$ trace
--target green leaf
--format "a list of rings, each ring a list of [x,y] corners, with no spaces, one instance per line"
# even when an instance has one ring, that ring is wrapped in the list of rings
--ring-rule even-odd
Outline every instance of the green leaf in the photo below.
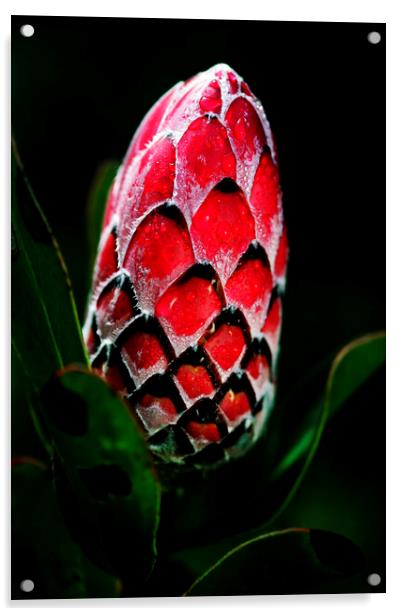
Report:
[[[58,506],[51,474],[44,464],[32,458],[23,457],[14,460],[12,475],[12,599],[46,599],[100,597],[115,597],[119,595],[119,580],[108,575],[91,563],[74,540],[66,527],[60,510]],[[21,582],[27,579],[34,581],[34,590],[30,593],[24,593],[20,587]]]
[[[362,568],[364,560],[360,551],[352,542],[341,535],[326,531],[305,529],[301,528],[278,531],[262,535],[237,546],[218,561],[196,580],[185,594],[191,596],[289,594],[315,592],[319,588],[319,584],[354,574]]]
[[[54,441],[56,456],[56,479],[63,508],[80,542],[104,568],[124,578],[124,582],[137,590],[151,572],[156,555],[155,536],[159,519],[160,487],[153,468],[149,450],[137,422],[121,398],[100,378],[94,374],[71,367],[52,379],[43,391],[41,397],[45,424]]]
[[[328,414],[330,418],[354,392],[385,362],[386,352],[386,344],[385,333],[380,332],[373,334],[369,334],[358,339],[345,346],[338,354],[333,363],[329,380],[330,382],[327,388],[327,396],[326,403],[328,406]]]
[[[91,185],[88,198],[87,209],[87,223],[89,247],[89,272],[91,279],[101,233],[105,207],[108,195],[119,166],[118,161],[106,160],[98,169]]]
[[[313,404],[300,425],[300,429],[293,432],[293,440],[286,451],[281,454],[280,462],[273,471],[272,476],[273,482],[282,477],[288,472],[290,477],[282,479],[289,484],[285,500],[275,514],[275,518],[284,509],[298,487],[313,458],[320,441],[322,433],[326,423],[342,405],[374,372],[385,360],[385,335],[382,331],[378,333],[369,334],[351,342],[339,351],[332,363],[324,392],[317,402]],[[282,413],[286,413],[286,409],[282,409]]]
[[[351,285],[346,281],[337,283],[333,280],[329,283],[324,280],[314,283],[308,280],[292,279],[293,271],[290,267],[286,293],[283,299],[283,328],[281,336],[281,349],[279,361],[279,375],[277,395],[278,404],[304,373],[310,373],[312,367],[331,363],[335,352],[349,343],[371,332],[376,332],[384,329],[384,317],[383,302],[378,299],[378,294]]]
[[[327,419],[363,384],[384,361],[385,343],[384,334],[378,333],[364,336],[348,344],[336,355],[327,373],[327,378],[324,390],[316,390],[321,378],[322,369],[315,371],[314,379],[305,381],[304,386],[297,389],[297,395],[291,396],[285,404],[274,410],[279,420],[277,424],[270,422],[267,428],[266,436],[256,447],[254,452],[255,458],[248,457],[244,464],[234,468],[235,480],[230,483],[232,494],[231,498],[226,485],[222,485],[222,491],[227,498],[229,505],[224,512],[222,523],[209,526],[209,543],[196,535],[197,544],[191,548],[187,537],[187,546],[181,544],[175,558],[185,567],[194,562],[202,563],[204,569],[240,542],[252,539],[270,529],[293,497],[314,457]],[[227,535],[233,518],[243,522],[243,528],[236,527],[234,536]],[[269,448],[274,436],[285,447],[278,447],[273,456]],[[295,427],[291,420],[303,409],[303,417]],[[242,484],[248,480],[249,490],[244,492]],[[213,487],[219,500],[219,485]],[[213,542],[219,531],[222,538]],[[198,507],[202,508],[202,503],[198,500]],[[185,494],[181,498],[181,504],[185,499]],[[187,503],[187,516],[190,507]],[[206,504],[208,496],[204,494]]]
[[[23,455],[41,459],[47,458],[49,451],[47,448],[49,445],[45,437],[38,432],[36,421],[36,417],[32,415],[32,402],[33,390],[31,384],[25,373],[24,368],[17,351],[14,345],[12,345],[11,354],[11,410],[11,452],[13,457]]]
[[[88,364],[68,273],[57,243],[27,181],[14,145],[13,149],[12,172],[12,340],[34,389],[39,390],[47,381],[53,372],[64,365],[74,362]]]

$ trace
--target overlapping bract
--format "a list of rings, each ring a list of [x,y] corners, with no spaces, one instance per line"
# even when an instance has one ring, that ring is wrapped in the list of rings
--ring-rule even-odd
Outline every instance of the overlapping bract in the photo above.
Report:
[[[287,247],[277,162],[270,128],[262,108],[244,81],[229,66],[220,64],[171,89],[156,103],[138,128],[109,195],[94,276],[93,289],[85,331],[93,366],[125,397],[143,424],[151,447],[162,460],[199,465],[214,463],[243,453],[258,436],[274,400],[275,373],[282,312],[281,298],[285,283]]]

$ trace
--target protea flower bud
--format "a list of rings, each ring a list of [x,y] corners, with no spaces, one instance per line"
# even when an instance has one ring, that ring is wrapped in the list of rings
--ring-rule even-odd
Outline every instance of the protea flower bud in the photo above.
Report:
[[[144,427],[152,450],[162,460],[199,465],[214,463],[243,453],[258,437],[274,400],[276,362],[281,321],[281,297],[284,289],[287,251],[277,160],[270,127],[262,107],[245,82],[227,65],[221,64],[171,88],[150,110],[135,135],[109,195],[99,248],[85,333],[93,365],[127,400]]]

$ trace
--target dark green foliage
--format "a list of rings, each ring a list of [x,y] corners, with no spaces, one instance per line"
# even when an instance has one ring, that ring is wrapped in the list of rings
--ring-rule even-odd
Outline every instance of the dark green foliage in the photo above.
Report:
[[[279,429],[276,434],[279,441],[287,444],[287,448],[279,450],[275,467],[271,474],[273,482],[280,485],[283,493],[283,503],[276,509],[275,516],[279,514],[293,495],[312,460],[321,438],[326,423],[349,397],[360,387],[385,360],[385,335],[382,331],[362,337],[355,340],[344,347],[338,352],[331,364],[326,382],[321,394],[316,401],[312,401],[306,413],[301,416],[299,421],[290,432],[284,424],[287,416],[286,406],[294,406],[298,403],[292,397],[283,408],[279,406],[276,411],[276,418],[281,414],[282,434]],[[298,391],[299,396],[304,399],[304,391]],[[271,430],[276,425],[272,421]],[[309,398],[306,393],[305,399]]]
[[[13,146],[12,169],[12,341],[16,351],[35,390],[39,391],[56,369],[73,362],[87,364],[87,356],[84,348],[69,277],[57,243],[25,177],[15,146]]]
[[[24,176],[18,157],[13,154],[13,273],[13,388],[16,395],[13,400],[13,415],[19,419],[13,425],[14,451],[21,454],[21,443],[25,443],[33,433],[32,424],[40,434],[45,450],[38,443],[32,449],[50,457],[59,497],[67,523],[89,556],[106,570],[123,575],[131,588],[138,588],[151,571],[155,556],[155,538],[159,509],[159,487],[141,431],[123,403],[98,377],[85,371],[87,359],[68,275],[57,244]],[[76,367],[66,368],[70,363],[83,365],[82,369]],[[99,485],[104,493],[99,495]]]
[[[88,288],[90,288],[92,281],[92,275],[102,227],[105,205],[109,191],[110,190],[119,165],[117,161],[105,161],[98,169],[90,189],[86,214],[87,218],[88,241],[89,247],[88,272]]]
[[[341,536],[327,531],[305,529],[301,528],[278,531],[257,537],[236,547],[197,579],[185,595],[232,595],[291,594],[316,592],[321,582],[353,574],[361,568],[364,560],[359,550],[352,542]]]
[[[71,367],[66,369],[53,378],[42,392],[41,400],[45,424],[53,439],[56,463],[59,470],[56,476],[56,484],[71,526],[87,551],[105,569],[125,577],[133,588],[138,589],[151,572],[156,554],[155,539],[159,516],[160,489],[151,461],[151,457],[138,425],[119,396],[97,375]],[[80,532],[79,525],[85,525],[85,533]]]
[[[217,473],[202,487],[202,480],[186,492],[182,489],[175,494],[179,503],[175,512],[180,521],[198,519],[197,512],[201,509],[206,518],[210,508],[201,505],[202,498],[207,499],[213,494],[218,504],[213,507],[212,498],[210,505],[213,512],[219,511],[221,515],[214,523],[205,524],[203,536],[195,536],[195,547],[188,547],[192,533],[178,541],[173,560],[196,576],[223,557],[225,553],[245,541],[253,540],[263,533],[273,528],[276,520],[294,495],[315,454],[327,419],[339,408],[341,390],[345,400],[384,362],[384,334],[374,334],[357,340],[340,351],[333,360],[326,383],[321,396],[307,414],[300,418],[301,425],[286,426],[286,419],[299,398],[303,399],[307,392],[303,387],[298,387],[296,399],[290,397],[287,403],[274,411],[282,414],[283,438],[291,444],[281,452],[282,457],[274,458],[270,456],[269,439],[274,424],[272,420],[268,425],[265,437],[248,458],[243,461],[243,466],[223,469],[220,479]],[[236,534],[230,535],[229,530],[235,530]],[[162,514],[162,530],[164,527],[164,518]],[[279,431],[279,423],[274,427]],[[288,436],[293,434],[293,442]],[[185,507],[184,514],[179,511]],[[258,473],[252,471],[258,467]],[[283,467],[279,462],[282,458]]]
[[[67,529],[57,502],[51,472],[45,465],[31,458],[21,458],[15,460],[12,472],[13,495],[12,500],[13,514],[12,537],[12,599],[55,598],[115,597],[119,595],[120,581],[99,569],[86,557]],[[35,585],[31,594],[24,593],[20,588],[21,580],[33,580]]]
[[[35,579],[34,597],[79,597],[127,595],[246,594],[320,592],[336,581],[339,593],[363,562],[358,548],[346,536],[353,538],[351,523],[335,535],[331,530],[285,529],[284,515],[313,460],[325,427],[338,420],[335,412],[346,404],[385,361],[385,336],[381,333],[362,335],[371,325],[370,317],[361,317],[361,304],[343,295],[341,308],[349,317],[338,327],[314,338],[317,348],[305,350],[311,335],[299,325],[326,307],[324,289],[300,315],[291,287],[287,299],[277,402],[262,438],[247,455],[215,470],[179,472],[165,464],[155,471],[139,425],[121,399],[98,377],[89,371],[69,278],[57,244],[27,182],[16,154],[13,165],[12,263],[13,287],[12,306],[13,454],[46,460],[45,464],[25,459],[13,469],[13,596],[20,597],[19,583],[24,578]],[[102,220],[104,203],[116,168],[114,163],[105,163],[94,182],[87,214],[89,222],[90,264],[92,268]],[[311,353],[317,361],[313,370],[302,360]],[[333,311],[333,291],[327,295]]]

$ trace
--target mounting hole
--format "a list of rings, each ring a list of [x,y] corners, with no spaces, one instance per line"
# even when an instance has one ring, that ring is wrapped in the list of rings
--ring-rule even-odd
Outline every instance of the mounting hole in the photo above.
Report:
[[[25,24],[21,26],[20,31],[21,35],[28,38],[33,36],[33,35],[35,31],[33,26],[29,24]]]
[[[376,573],[373,573],[369,575],[367,579],[369,585],[374,586],[378,586],[381,582],[381,577],[380,575]]]
[[[371,31],[367,36],[368,41],[372,44],[378,44],[381,40],[381,35],[380,33],[376,31]]]
[[[21,582],[20,587],[22,591],[27,593],[32,592],[32,591],[34,588],[34,583],[33,581],[29,579],[26,579]]]

